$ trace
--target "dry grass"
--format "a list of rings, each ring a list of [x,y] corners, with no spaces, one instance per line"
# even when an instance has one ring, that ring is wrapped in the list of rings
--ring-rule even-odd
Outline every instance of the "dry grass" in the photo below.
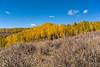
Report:
[[[25,44],[15,45],[11,47],[4,49],[0,49],[0,67],[100,67],[100,31],[95,31],[97,32],[92,32],[84,34],[79,34],[81,35],[71,37],[67,37],[62,39],[49,40],[38,42],[27,43]]]

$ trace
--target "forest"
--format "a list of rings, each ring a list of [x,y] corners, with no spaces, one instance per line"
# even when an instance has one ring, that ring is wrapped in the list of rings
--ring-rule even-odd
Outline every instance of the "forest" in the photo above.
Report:
[[[94,31],[100,30],[100,22],[93,22],[84,21],[80,22],[76,23],[76,22],[72,24],[65,24],[67,25],[63,24],[58,24],[50,23],[46,23],[30,28],[18,28],[4,29],[0,29],[0,47],[8,47],[14,45],[12,44],[20,43],[24,43],[36,41],[47,40],[51,40],[61,38],[72,36],[74,36],[82,33]]]

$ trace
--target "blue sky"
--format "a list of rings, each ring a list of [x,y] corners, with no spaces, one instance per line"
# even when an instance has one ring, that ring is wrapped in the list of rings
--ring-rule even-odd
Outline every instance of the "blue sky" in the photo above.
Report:
[[[0,27],[29,27],[41,24],[45,22],[51,22],[59,24],[65,24],[81,21],[85,20],[88,21],[100,21],[100,0],[0,0]]]

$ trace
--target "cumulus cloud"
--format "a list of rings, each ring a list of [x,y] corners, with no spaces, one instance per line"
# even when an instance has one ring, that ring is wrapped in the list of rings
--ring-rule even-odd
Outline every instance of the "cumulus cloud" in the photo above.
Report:
[[[47,16],[50,18],[55,18],[55,16]]]
[[[69,12],[67,14],[71,16],[76,15],[81,11],[72,9],[67,11]]]
[[[38,26],[35,24],[31,24],[32,28],[34,26]]]
[[[83,11],[83,14],[89,13],[88,12],[87,8],[86,10]]]
[[[10,13],[10,11],[5,11],[5,14],[9,15]]]

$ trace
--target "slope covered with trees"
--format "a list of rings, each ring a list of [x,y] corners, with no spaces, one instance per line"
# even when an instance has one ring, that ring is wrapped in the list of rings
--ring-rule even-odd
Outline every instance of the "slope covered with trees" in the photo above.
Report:
[[[83,22],[71,24],[63,25],[65,24],[59,24],[61,25],[57,24],[49,23],[44,23],[44,24],[31,28],[23,30],[25,31],[20,32],[10,35],[5,38],[4,37],[5,42],[5,46],[7,47],[12,45],[16,43],[22,43],[36,41],[48,39],[52,39],[50,40],[54,39],[66,37],[71,36],[73,36],[81,33],[93,31],[100,30],[100,22],[89,22],[83,21]]]
[[[10,35],[21,32],[22,31],[28,28],[1,28],[0,31],[0,47],[4,47],[6,42],[5,43],[5,38]]]

